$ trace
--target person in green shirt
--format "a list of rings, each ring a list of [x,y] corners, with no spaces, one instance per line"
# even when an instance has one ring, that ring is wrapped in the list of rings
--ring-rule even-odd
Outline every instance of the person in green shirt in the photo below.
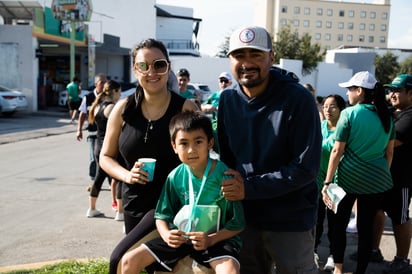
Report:
[[[223,173],[229,169],[223,162],[209,157],[209,151],[213,145],[213,132],[210,119],[202,113],[190,111],[178,114],[172,118],[169,128],[172,146],[182,163],[168,175],[155,211],[156,226],[160,236],[141,245],[128,253],[123,257],[122,266],[123,273],[139,273],[144,268],[150,265],[154,270],[171,271],[179,260],[189,255],[198,263],[211,268],[218,274],[239,273],[240,267],[238,259],[241,243],[239,234],[245,226],[245,219],[241,201],[231,202],[225,199],[221,191],[221,182],[227,177]],[[202,207],[213,206],[209,208],[219,209],[220,213],[210,229],[199,230],[198,226],[207,216],[194,214]],[[178,213],[185,205],[189,208],[186,222],[180,227],[175,218]]]
[[[67,102],[69,107],[71,122],[73,123],[75,120],[77,113],[78,108],[80,107],[81,101],[80,95],[81,91],[80,86],[80,81],[78,77],[74,76],[71,82],[67,85],[66,90],[67,88],[67,96],[68,100]]]
[[[217,140],[217,114],[220,96],[221,92],[232,85],[232,77],[230,73],[226,72],[222,72],[219,76],[218,78],[219,84],[219,90],[211,94],[207,100],[201,105],[201,110],[205,113],[211,118],[214,134],[214,139]],[[219,153],[219,151],[218,142],[214,142],[213,150],[217,153]]]

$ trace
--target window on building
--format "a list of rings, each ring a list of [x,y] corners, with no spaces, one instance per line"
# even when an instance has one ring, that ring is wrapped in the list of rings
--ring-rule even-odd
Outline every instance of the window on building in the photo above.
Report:
[[[355,12],[352,10],[351,9],[348,13],[349,18],[350,17],[354,17],[355,16]]]
[[[365,30],[365,24],[363,23],[362,22],[359,26],[360,31],[361,30]]]
[[[376,30],[375,29],[375,24],[370,24],[369,26],[369,30],[372,31]]]
[[[381,31],[386,31],[387,29],[387,25],[386,24],[382,24],[381,27]]]
[[[359,42],[364,42],[365,40],[365,39],[364,35],[360,35],[359,38]]]
[[[388,13],[387,12],[383,12],[381,18],[385,20],[388,19]]]
[[[374,11],[370,12],[370,17],[371,19],[375,19],[376,17],[376,12],[372,12]]]
[[[361,11],[360,14],[361,19],[362,18],[366,18],[366,11]]]
[[[287,13],[287,6],[282,6],[281,11],[283,13]]]
[[[309,27],[310,25],[310,24],[309,20],[304,20],[303,23],[304,28],[305,27]]]
[[[338,28],[341,29],[345,28],[344,27],[344,23],[343,22],[339,22],[338,24]]]
[[[321,28],[322,26],[322,21],[318,20],[317,22],[316,20],[316,26],[317,28]]]
[[[386,43],[386,38],[383,36],[380,37],[380,42],[382,43]]]
[[[306,15],[310,15],[310,8],[304,8],[304,14]]]
[[[323,15],[323,9],[322,8],[318,8],[317,11],[317,15],[321,15],[319,16]]]
[[[315,36],[315,40],[321,40],[321,34],[320,33],[316,33]]]
[[[326,12],[327,16],[333,16],[333,10],[331,9],[327,9]]]
[[[342,17],[346,16],[345,15],[345,14],[344,10],[340,10],[339,12],[339,16]]]
[[[332,22],[330,21],[326,21],[325,25],[327,29],[328,28],[331,28],[332,26]]]
[[[348,23],[348,29],[352,30],[354,28],[354,24],[352,23]]]
[[[325,33],[325,40],[330,41],[331,39],[331,34],[327,33],[326,35]]]
[[[369,42],[372,43],[374,42],[374,36],[369,36],[368,39]]]
[[[294,14],[300,14],[300,7],[294,7]]]
[[[343,34],[338,34],[337,37],[338,42],[339,41],[343,41]]]
[[[347,34],[347,41],[352,42],[353,40],[353,36],[349,34],[348,36]]]
[[[281,19],[280,22],[281,25],[283,26],[287,25],[287,20],[285,19]]]
[[[294,21],[293,19],[293,26],[298,27],[299,25],[299,20],[295,19]]]

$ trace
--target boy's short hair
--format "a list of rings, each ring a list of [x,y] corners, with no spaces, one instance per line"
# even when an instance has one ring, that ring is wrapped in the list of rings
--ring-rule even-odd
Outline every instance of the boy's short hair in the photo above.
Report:
[[[185,111],[175,115],[171,120],[169,126],[169,131],[171,140],[174,144],[176,137],[178,131],[187,131],[187,132],[199,129],[202,129],[205,133],[209,142],[213,137],[213,130],[211,120],[205,115],[199,111]]]

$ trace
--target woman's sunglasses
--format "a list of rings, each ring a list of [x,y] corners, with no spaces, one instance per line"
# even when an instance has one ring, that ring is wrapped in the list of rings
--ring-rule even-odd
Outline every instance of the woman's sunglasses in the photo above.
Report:
[[[134,69],[144,75],[147,75],[151,69],[158,75],[163,75],[167,73],[168,73],[169,64],[166,59],[156,59],[158,60],[154,60],[152,64],[148,64],[147,62],[136,62],[134,65]]]

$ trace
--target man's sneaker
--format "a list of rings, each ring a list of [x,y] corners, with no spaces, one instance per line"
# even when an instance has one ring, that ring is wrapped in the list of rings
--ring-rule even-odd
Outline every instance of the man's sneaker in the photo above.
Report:
[[[379,263],[383,262],[384,260],[384,258],[380,250],[378,249],[379,250],[375,250],[371,251],[370,260],[370,262]],[[359,253],[355,252],[349,256],[350,259],[356,261],[357,261],[358,254]]]
[[[332,255],[331,254],[328,258],[326,263],[323,269],[325,271],[329,272],[333,272],[335,266],[334,264],[334,260]]]
[[[122,213],[116,212],[115,219],[115,221],[124,221],[124,214]]]
[[[383,272],[388,274],[403,273],[410,273],[410,267],[409,269],[410,261],[409,259],[398,258],[400,257],[395,256],[393,261],[390,264],[387,270],[386,270]]]
[[[347,233],[357,233],[357,223],[356,218],[352,218],[348,224],[346,230]]]
[[[118,206],[117,201],[113,201],[115,202],[112,202],[112,208],[115,212],[116,211],[118,210]]]
[[[102,215],[103,215],[103,213],[96,209],[91,209],[89,208],[86,214],[87,217],[89,218],[96,217]]]

